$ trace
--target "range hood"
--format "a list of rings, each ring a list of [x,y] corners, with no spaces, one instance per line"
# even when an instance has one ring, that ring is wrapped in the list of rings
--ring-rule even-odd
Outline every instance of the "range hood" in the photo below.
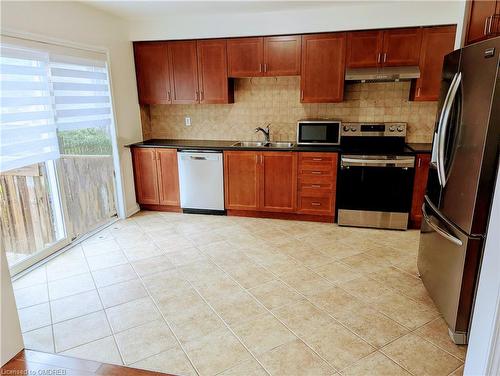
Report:
[[[399,81],[415,79],[420,77],[420,71],[418,66],[403,66],[401,67],[366,68],[360,68],[348,69],[346,70],[345,79],[347,81],[368,82]]]

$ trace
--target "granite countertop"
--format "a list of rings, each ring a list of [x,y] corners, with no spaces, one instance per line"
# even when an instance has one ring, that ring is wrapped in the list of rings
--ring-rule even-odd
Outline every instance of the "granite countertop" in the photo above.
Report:
[[[300,146],[294,145],[290,147],[254,147],[234,146],[232,145],[239,141],[221,140],[196,140],[190,139],[186,140],[178,139],[151,139],[127,145],[125,147],[149,147],[168,148],[183,149],[206,150],[215,150],[219,151],[228,150],[256,150],[260,151],[264,150],[281,151],[336,152],[341,152],[342,150],[341,146]],[[418,153],[430,153],[432,149],[432,144],[422,143],[407,143],[406,149],[403,153],[409,154]]]

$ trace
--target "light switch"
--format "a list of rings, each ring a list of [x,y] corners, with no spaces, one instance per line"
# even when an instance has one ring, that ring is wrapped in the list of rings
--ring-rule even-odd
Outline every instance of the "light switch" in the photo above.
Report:
[[[185,117],[185,126],[187,127],[191,126],[191,118],[189,117]]]

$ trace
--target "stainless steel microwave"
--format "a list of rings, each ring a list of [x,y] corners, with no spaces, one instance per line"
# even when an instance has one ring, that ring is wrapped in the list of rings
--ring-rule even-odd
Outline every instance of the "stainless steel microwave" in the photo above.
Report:
[[[341,121],[337,120],[300,120],[297,124],[297,145],[340,145]]]

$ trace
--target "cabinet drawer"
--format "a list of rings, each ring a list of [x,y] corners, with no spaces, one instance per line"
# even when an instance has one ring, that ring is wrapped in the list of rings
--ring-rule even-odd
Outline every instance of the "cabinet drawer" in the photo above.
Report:
[[[332,176],[334,171],[332,166],[331,165],[331,164],[317,163],[319,164],[303,164],[299,165],[299,175],[304,176]]]
[[[336,161],[337,159],[337,154],[335,153],[326,153],[306,152],[301,152],[299,156],[299,162],[300,164],[305,163],[310,163],[327,162],[332,163],[332,161]]]
[[[299,201],[298,205],[299,209],[299,212],[305,213],[318,214],[329,214],[333,212],[333,204],[332,200],[333,198],[331,194],[326,197],[313,197],[305,196],[301,194],[299,197]]]
[[[328,197],[332,196],[333,193],[331,187],[323,187],[322,185],[318,184],[304,184],[299,187],[299,194],[303,196],[312,197]]]

